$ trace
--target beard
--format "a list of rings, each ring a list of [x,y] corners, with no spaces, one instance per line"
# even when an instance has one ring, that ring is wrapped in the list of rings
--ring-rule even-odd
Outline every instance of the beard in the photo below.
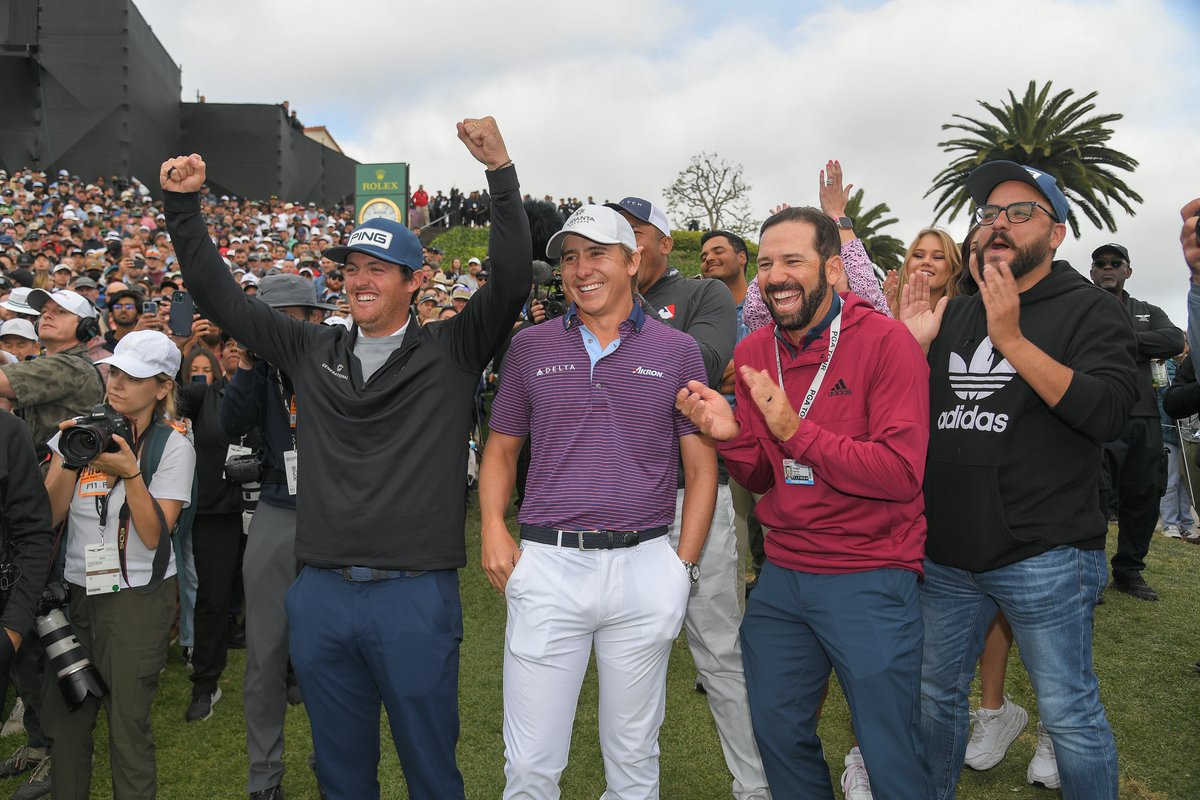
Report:
[[[791,331],[804,329],[812,323],[816,313],[826,298],[829,286],[823,269],[819,269],[817,285],[812,293],[807,292],[799,282],[793,281],[771,287],[763,293],[764,301],[776,325],[780,330]],[[802,299],[800,307],[795,312],[781,313],[775,306],[771,293],[780,290],[798,290],[802,292]]]
[[[1007,234],[1002,231],[995,231],[981,243],[984,252],[987,253],[990,246],[994,241],[1000,241],[1008,245],[1012,252],[1010,268],[1014,280],[1018,279],[1034,270],[1045,260],[1050,250],[1050,240],[1053,232],[1051,229],[1042,239],[1036,240],[1025,247],[1021,247],[1015,244]],[[990,256],[985,256],[985,264],[993,260]],[[980,273],[982,279],[982,267]]]

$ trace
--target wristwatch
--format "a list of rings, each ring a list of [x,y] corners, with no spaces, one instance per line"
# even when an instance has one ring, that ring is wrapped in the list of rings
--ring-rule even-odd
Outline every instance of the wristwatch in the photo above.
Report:
[[[700,577],[700,571],[699,567],[696,563],[680,560],[691,583],[697,583]]]
[[[839,228],[849,230],[854,228],[854,222],[850,217],[846,216],[840,216],[833,219]]]

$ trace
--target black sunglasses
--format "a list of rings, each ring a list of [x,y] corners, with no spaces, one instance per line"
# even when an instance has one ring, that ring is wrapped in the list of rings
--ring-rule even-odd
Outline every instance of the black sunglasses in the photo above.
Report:
[[[1092,269],[1102,269],[1109,267],[1116,269],[1122,269],[1127,266],[1127,260],[1120,258],[1098,258],[1092,261]]]

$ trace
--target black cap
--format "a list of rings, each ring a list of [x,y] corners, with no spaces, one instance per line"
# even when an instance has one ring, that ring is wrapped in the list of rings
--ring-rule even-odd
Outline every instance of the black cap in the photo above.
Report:
[[[1114,252],[1122,256],[1128,263],[1130,260],[1128,250],[1122,245],[1114,243],[1108,243],[1097,248],[1092,252],[1091,257],[1094,261],[1100,253],[1109,252]]]

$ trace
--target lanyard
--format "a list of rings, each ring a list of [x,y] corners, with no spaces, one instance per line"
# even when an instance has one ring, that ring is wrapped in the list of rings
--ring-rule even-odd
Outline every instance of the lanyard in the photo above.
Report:
[[[839,312],[830,325],[828,353],[813,379],[799,411],[799,419],[805,419],[822,384],[838,343],[840,335],[840,326],[843,314]],[[780,345],[776,342],[775,353],[779,387],[785,392],[781,360],[779,353]]]

